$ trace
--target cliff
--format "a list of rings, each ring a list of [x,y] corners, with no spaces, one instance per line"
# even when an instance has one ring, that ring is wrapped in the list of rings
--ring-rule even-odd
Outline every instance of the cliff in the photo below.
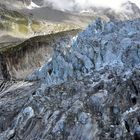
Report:
[[[5,46],[5,42],[3,47],[1,44],[0,51],[0,75],[1,79],[9,80],[11,79],[20,80],[24,80],[26,77],[28,75],[34,71],[36,69],[42,66],[45,62],[49,60],[53,53],[54,48],[58,48],[56,47],[61,46],[62,43],[65,43],[66,45],[70,44],[71,39],[81,30],[78,29],[74,29],[76,30],[72,30],[56,33],[57,34],[52,34],[41,36],[37,36],[29,39],[21,43],[20,42],[15,44],[10,43],[10,44]]]

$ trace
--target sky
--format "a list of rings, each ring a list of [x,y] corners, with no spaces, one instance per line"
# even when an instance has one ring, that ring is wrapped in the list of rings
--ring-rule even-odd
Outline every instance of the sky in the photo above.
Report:
[[[77,6],[79,7],[84,10],[84,9],[89,7],[90,6],[96,6],[105,7],[109,7],[115,10],[120,10],[120,8],[121,4],[127,2],[128,0],[46,0],[44,1],[52,3],[53,7],[57,9],[64,10],[71,10],[75,5],[79,5]],[[140,9],[140,0],[129,0],[130,1],[136,4],[137,4],[137,7],[138,5]]]

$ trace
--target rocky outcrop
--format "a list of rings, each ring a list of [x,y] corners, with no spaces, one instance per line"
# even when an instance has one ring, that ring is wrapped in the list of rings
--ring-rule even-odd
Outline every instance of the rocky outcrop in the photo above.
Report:
[[[0,48],[0,75],[1,79],[6,79],[4,80],[11,79],[18,80],[22,80],[26,78],[26,76],[33,72],[34,70],[40,67],[47,61],[52,57],[54,49],[61,45],[62,44],[69,45],[73,36],[74,36],[80,31],[78,30],[71,30],[69,31],[61,32],[44,36],[39,36],[32,38],[31,38],[20,44],[16,45],[2,46],[4,47]]]
[[[5,57],[2,55],[0,55],[0,80],[5,80],[3,79],[7,80],[10,80],[10,75],[7,69],[6,60],[5,62]]]
[[[11,139],[13,140],[18,139],[23,139],[28,140],[32,139],[43,140],[47,139],[50,140],[56,139],[59,140],[91,140],[98,139],[102,140],[113,139],[121,140],[122,139],[127,140],[131,140],[139,138],[139,115],[140,111],[139,106],[139,82],[140,71],[134,71],[133,75],[126,80],[123,79],[117,76],[115,72],[107,70],[109,72],[95,73],[92,75],[84,77],[84,80],[80,81],[73,81],[73,80],[55,87],[46,88],[44,93],[36,92],[35,87],[31,88],[28,83],[22,85],[18,84],[10,87],[10,95],[8,90],[1,93],[1,125],[1,131],[0,138],[3,140]],[[26,94],[24,93],[26,87]],[[3,121],[2,120],[6,120],[6,123]]]
[[[27,78],[33,81],[33,83],[28,82],[12,83],[2,82],[0,88],[1,89],[0,96],[0,112],[1,116],[0,123],[0,139],[5,140],[9,139],[10,140],[30,140],[34,139],[41,140],[91,140],[138,140],[140,137],[140,81],[140,53],[139,40],[140,20],[138,19],[133,21],[117,22],[110,22],[108,23],[98,20],[90,25],[86,30],[79,34],[77,38],[73,38],[70,46],[64,43],[55,48],[53,56],[47,63]]]

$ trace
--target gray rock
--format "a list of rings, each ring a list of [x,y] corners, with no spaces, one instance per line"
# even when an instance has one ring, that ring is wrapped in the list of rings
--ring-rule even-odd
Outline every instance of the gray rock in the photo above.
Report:
[[[135,140],[139,140],[140,138],[140,126],[136,128],[135,127],[134,134],[134,138]]]
[[[89,114],[84,112],[82,112],[79,116],[79,122],[83,124],[86,124],[88,120],[89,116]]]

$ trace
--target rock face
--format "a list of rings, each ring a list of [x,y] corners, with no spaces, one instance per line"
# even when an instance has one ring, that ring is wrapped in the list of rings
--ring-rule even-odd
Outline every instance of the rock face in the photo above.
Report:
[[[69,45],[71,44],[71,40],[80,30],[76,29],[78,30],[72,30],[60,32],[59,33],[42,36],[39,36],[31,38],[30,39],[18,44],[19,45],[12,45],[0,47],[0,79],[10,80],[11,79],[22,80],[26,78],[26,76],[36,69],[40,67],[47,61],[52,57],[55,48],[56,48],[62,44]]]
[[[140,140],[140,81],[140,44],[139,40],[140,30],[140,21],[139,19],[131,21],[119,22],[111,22],[107,23],[98,19],[97,21],[93,23],[84,31],[74,38],[70,45],[62,44],[56,48],[52,59],[45,64],[38,70],[37,70],[31,75],[26,78],[29,80],[34,81],[33,83],[27,82],[14,83],[8,82],[1,82],[0,87],[1,92],[0,93],[0,138],[2,140],[30,140],[34,139],[39,140],[114,140]]]

